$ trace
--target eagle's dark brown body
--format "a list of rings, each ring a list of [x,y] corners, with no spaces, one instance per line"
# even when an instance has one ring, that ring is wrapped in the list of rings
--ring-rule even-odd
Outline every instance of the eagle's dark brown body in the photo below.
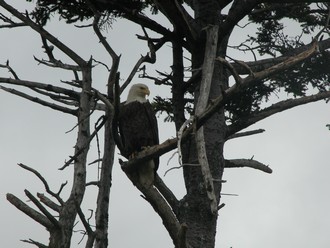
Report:
[[[143,103],[136,101],[134,101],[127,104],[122,104],[120,108],[119,119],[118,117],[119,124],[119,128],[122,141],[124,149],[123,154],[126,158],[137,152],[139,152],[148,147],[159,144],[158,132],[157,121],[155,114],[151,105],[148,101]],[[158,157],[154,159],[155,171],[159,168],[159,159]]]

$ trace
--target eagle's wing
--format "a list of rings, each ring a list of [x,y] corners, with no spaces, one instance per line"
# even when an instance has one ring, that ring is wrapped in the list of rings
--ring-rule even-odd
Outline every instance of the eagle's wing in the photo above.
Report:
[[[146,103],[143,103],[146,113],[147,116],[149,120],[149,126],[151,127],[150,136],[150,143],[148,146],[158,145],[159,143],[159,136],[157,120],[155,113],[152,106],[148,100]],[[155,170],[157,170],[159,166],[159,157],[155,157],[157,158],[154,158],[155,168]]]

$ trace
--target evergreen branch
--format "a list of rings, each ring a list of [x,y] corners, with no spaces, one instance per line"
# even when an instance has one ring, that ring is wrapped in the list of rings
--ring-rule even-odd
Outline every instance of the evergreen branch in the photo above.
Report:
[[[248,84],[253,81],[260,81],[274,74],[285,70],[291,67],[308,58],[317,52],[319,48],[318,47],[318,41],[314,40],[306,51],[299,53],[298,55],[289,57],[288,59],[273,66],[267,69],[253,74],[244,79],[244,83]]]
[[[228,126],[227,134],[229,137],[237,132],[246,128],[257,122],[277,113],[290,109],[294,107],[309,103],[314,102],[328,98],[330,98],[330,91],[324,91],[326,92],[321,92],[313,95],[302,97],[295,99],[290,99],[282,101],[279,102],[274,104],[269,107],[256,112],[257,113],[252,113],[249,117],[240,119],[240,120]]]
[[[238,74],[242,75],[247,74],[251,74],[251,71],[255,72],[259,72],[267,69],[275,65],[285,61],[289,59],[289,58],[297,55],[311,48],[311,44],[308,44],[292,50],[290,50],[290,55],[285,55],[278,57],[274,58],[262,59],[257,61],[253,61],[245,62],[245,66],[242,65],[244,64],[238,63],[231,63],[231,64]],[[326,39],[318,42],[318,49],[321,53],[322,52],[330,48],[330,38]]]
[[[229,100],[233,97],[237,96],[238,94],[251,85],[255,83],[262,83],[262,80],[274,74],[285,70],[299,63],[313,55],[317,51],[318,45],[318,41],[313,41],[309,49],[295,56],[290,57],[286,60],[269,68],[259,72],[253,74],[243,79],[241,84],[236,84],[224,91],[224,94],[213,100],[206,110],[199,116],[197,116],[197,128],[203,125],[207,119],[208,119],[220,108]],[[228,134],[232,135],[233,133]]]

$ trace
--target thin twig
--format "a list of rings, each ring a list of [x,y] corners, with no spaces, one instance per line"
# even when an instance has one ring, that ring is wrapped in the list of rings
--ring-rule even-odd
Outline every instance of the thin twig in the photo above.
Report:
[[[92,134],[88,137],[88,141],[87,141],[85,146],[81,148],[72,156],[69,157],[71,158],[67,161],[65,163],[62,167],[59,168],[59,170],[63,170],[67,167],[74,161],[75,161],[80,154],[87,148],[92,140],[96,135],[98,132],[104,125],[106,121],[106,118],[103,116],[102,122],[96,127]]]
[[[58,200],[58,201],[62,206],[64,203],[64,202],[61,198],[58,193],[54,193],[50,188],[47,182],[43,176],[36,170],[28,166],[21,163],[20,163],[17,165],[24,169],[31,172],[37,176],[43,184],[45,188],[46,192]]]
[[[0,64],[0,67],[5,68],[7,68],[11,74],[12,74],[15,79],[19,80],[19,78],[14,70],[9,64],[9,60],[7,60],[5,65]]]

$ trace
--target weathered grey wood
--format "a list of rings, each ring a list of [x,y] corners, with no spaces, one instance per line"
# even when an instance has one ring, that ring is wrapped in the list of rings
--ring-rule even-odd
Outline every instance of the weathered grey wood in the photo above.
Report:
[[[202,78],[200,86],[200,92],[196,106],[195,113],[196,116],[200,116],[205,110],[208,105],[209,97],[213,75],[215,61],[217,50],[218,30],[218,26],[211,26],[206,28],[206,41],[204,61],[202,69]],[[205,145],[204,130],[203,126],[196,131],[196,143],[198,155],[198,160],[200,165],[204,180],[204,185],[206,189],[207,194],[210,201],[210,209],[213,214],[217,214],[217,201],[216,196],[214,191],[213,180],[208,161],[206,149]]]

